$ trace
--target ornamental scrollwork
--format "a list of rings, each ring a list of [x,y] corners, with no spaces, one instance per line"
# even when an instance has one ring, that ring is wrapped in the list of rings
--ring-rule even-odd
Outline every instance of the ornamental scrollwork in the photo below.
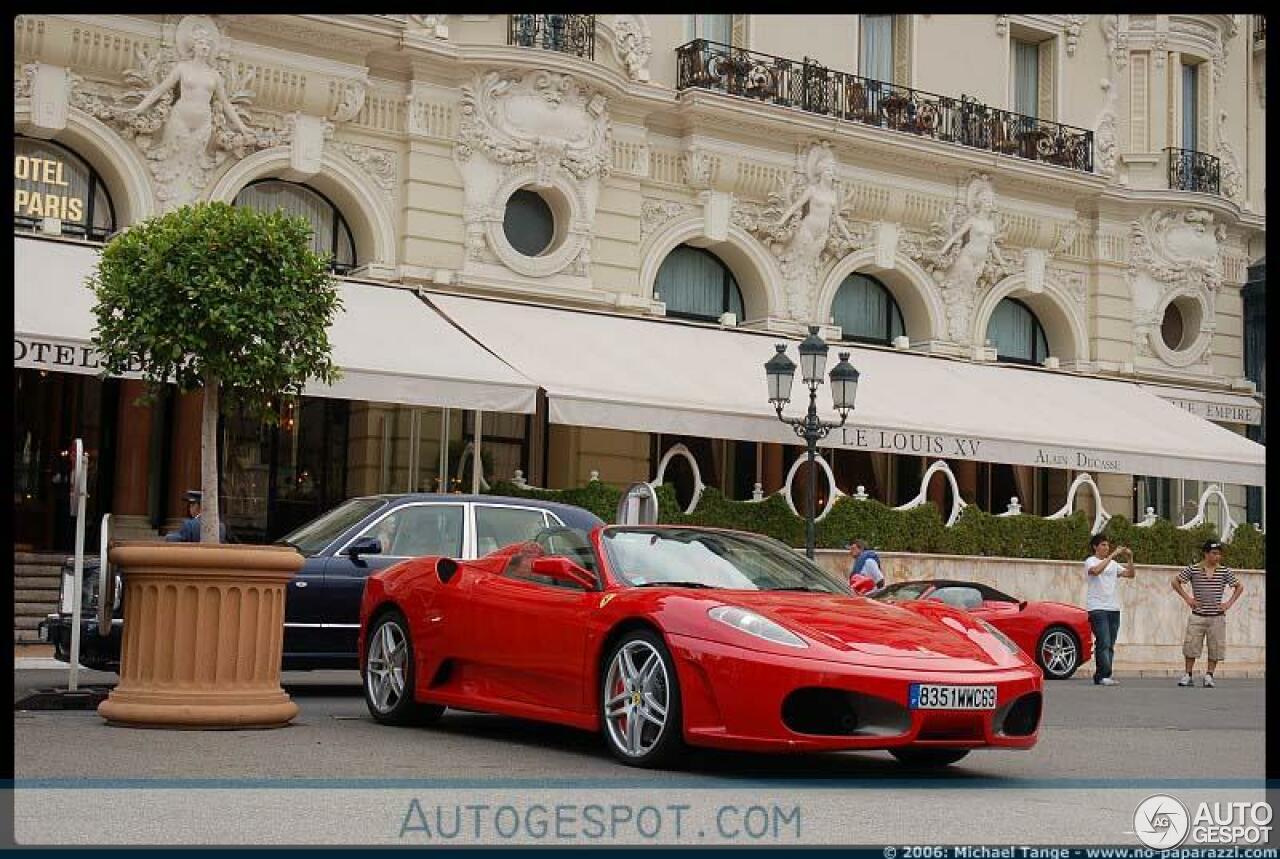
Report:
[[[496,162],[506,166],[536,164],[540,178],[555,169],[563,169],[578,180],[609,174],[611,126],[606,111],[607,100],[601,93],[587,89],[568,75],[542,70],[525,73],[511,70],[486,72],[476,83],[462,87],[461,117],[456,155],[465,162],[477,149]]]
[[[1220,247],[1225,238],[1225,226],[1215,226],[1211,212],[1196,209],[1171,212],[1157,209],[1143,215],[1131,223],[1129,268],[1131,277],[1143,273],[1162,283],[1184,282],[1214,292],[1219,288],[1223,278]]]

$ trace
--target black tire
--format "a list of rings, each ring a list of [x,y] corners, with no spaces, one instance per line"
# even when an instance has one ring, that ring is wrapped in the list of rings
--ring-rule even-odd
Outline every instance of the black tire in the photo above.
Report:
[[[610,648],[599,678],[599,712],[605,743],[614,757],[626,765],[643,768],[663,768],[669,766],[684,749],[681,692],[673,658],[661,637],[649,629],[638,629],[626,634]],[[644,750],[638,754],[630,753],[622,744],[631,735],[623,736],[627,729],[610,722],[609,705],[610,697],[617,697],[618,693],[611,694],[610,686],[624,682],[613,669],[620,653],[629,648],[631,652],[625,657],[634,670],[642,668],[647,663],[642,657],[640,666],[631,661],[637,655],[642,655],[646,649],[656,654],[661,663],[662,675],[653,677],[651,683],[654,692],[643,691],[630,705],[642,707],[646,713],[657,714],[652,705],[658,698],[660,688],[665,694],[666,710],[662,726],[654,732],[653,722],[645,718],[638,718],[640,734],[637,744]],[[628,725],[634,716],[630,714],[616,714],[626,718]],[[644,748],[646,735],[650,738],[648,747]],[[618,702],[626,707],[627,702]]]
[[[1074,631],[1062,625],[1054,625],[1044,631],[1037,643],[1035,653],[1035,661],[1042,669],[1047,680],[1064,680],[1070,678],[1076,671],[1081,663],[1081,642]],[[1065,663],[1059,660],[1055,661],[1046,656],[1046,647],[1054,641],[1069,642],[1072,654]],[[1059,653],[1065,653],[1059,649]]]
[[[905,748],[891,749],[890,753],[903,764],[909,767],[923,769],[934,769],[948,766],[959,761],[969,754],[969,750],[963,749],[924,749],[907,747]]]
[[[443,706],[418,703],[413,697],[416,663],[408,624],[401,612],[392,610],[381,615],[370,626],[366,646],[366,659],[361,671],[362,685],[367,708],[374,719],[382,724],[397,725],[422,725],[438,720],[445,710]],[[383,655],[386,648],[384,636],[389,636],[403,646],[403,656],[395,655],[399,648],[394,649],[388,661]],[[400,692],[396,692],[392,676],[399,669]],[[378,669],[386,664],[386,674]],[[375,659],[379,664],[376,668],[373,664]]]

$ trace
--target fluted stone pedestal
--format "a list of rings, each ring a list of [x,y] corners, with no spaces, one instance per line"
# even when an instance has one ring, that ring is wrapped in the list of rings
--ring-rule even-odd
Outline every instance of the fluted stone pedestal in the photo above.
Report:
[[[299,709],[279,685],[286,585],[305,562],[301,555],[289,547],[141,542],[120,542],[110,550],[110,560],[123,570],[125,612],[119,683],[97,711],[112,724],[146,727],[191,728],[262,728],[283,726],[296,716]]]

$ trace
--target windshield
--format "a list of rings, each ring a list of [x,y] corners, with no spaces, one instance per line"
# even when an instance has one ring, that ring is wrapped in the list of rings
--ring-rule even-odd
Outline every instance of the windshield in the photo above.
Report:
[[[891,603],[912,601],[920,598],[932,585],[928,582],[915,582],[893,585],[875,594],[874,598]]]
[[[848,595],[850,591],[845,583],[836,581],[811,562],[778,541],[757,535],[690,529],[609,528],[604,531],[602,542],[615,575],[625,584],[639,586],[672,583],[722,589],[759,590],[796,590]]]
[[[315,555],[372,512],[388,503],[386,498],[372,497],[351,499],[290,533],[277,541],[294,546],[304,556]]]

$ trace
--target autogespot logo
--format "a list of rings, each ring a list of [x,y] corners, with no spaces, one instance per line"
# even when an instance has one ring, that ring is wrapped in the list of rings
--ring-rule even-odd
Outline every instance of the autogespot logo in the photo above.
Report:
[[[1166,795],[1153,795],[1139,804],[1134,815],[1134,830],[1141,842],[1148,847],[1154,849],[1167,849],[1179,846],[1185,839],[1189,830],[1190,818],[1186,807],[1176,798]]]

